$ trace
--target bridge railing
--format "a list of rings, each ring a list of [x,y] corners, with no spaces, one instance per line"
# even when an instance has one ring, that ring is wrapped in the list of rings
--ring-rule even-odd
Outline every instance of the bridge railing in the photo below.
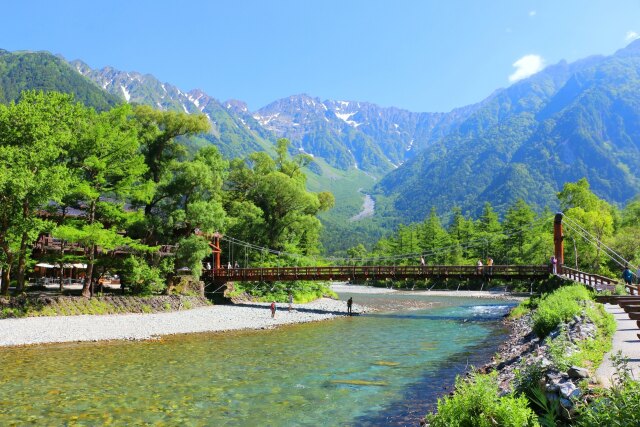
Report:
[[[430,266],[336,266],[314,267],[281,267],[214,269],[205,271],[203,276],[217,282],[234,281],[270,281],[311,280],[385,279],[390,278],[394,279],[444,277],[458,277],[462,278],[492,276],[501,277],[526,278],[534,276],[541,277],[549,274],[549,267],[542,265],[503,265],[485,266],[463,265],[434,265]]]
[[[607,290],[613,290],[618,282],[616,280],[596,274],[585,272],[565,266],[561,266],[561,275],[562,275],[572,280],[586,285],[598,291]]]

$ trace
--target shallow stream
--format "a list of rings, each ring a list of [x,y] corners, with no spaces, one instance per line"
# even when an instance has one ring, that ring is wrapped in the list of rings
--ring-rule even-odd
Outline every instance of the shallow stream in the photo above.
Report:
[[[512,303],[488,300],[393,294],[370,295],[354,294],[355,303],[398,309],[310,324],[288,326],[273,330],[175,336],[156,341],[61,344],[0,349],[0,425],[138,425],[142,424],[216,426],[233,425],[308,426],[417,425],[418,421],[451,386],[456,375],[469,366],[485,363],[496,350],[505,333],[498,321]]]

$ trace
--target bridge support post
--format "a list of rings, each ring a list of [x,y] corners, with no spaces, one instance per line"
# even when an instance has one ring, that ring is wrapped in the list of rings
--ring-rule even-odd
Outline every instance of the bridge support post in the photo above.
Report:
[[[220,258],[222,250],[221,249],[220,242],[221,234],[216,232],[212,235],[213,242],[208,243],[212,249],[212,252],[214,256],[214,269],[221,269],[221,262]]]
[[[556,213],[554,221],[554,255],[557,261],[557,273],[560,274],[562,273],[562,267],[564,264],[564,246],[563,242],[564,238],[562,224],[562,213]]]

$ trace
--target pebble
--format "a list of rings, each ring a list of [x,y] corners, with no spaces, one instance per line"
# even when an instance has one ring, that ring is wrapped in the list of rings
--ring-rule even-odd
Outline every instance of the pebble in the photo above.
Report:
[[[11,346],[63,342],[115,340],[146,340],[164,335],[249,329],[268,329],[281,325],[325,320],[346,316],[346,302],[323,298],[307,304],[294,304],[292,312],[288,312],[288,304],[278,304],[275,319],[271,318],[270,303],[249,303],[241,305],[217,305],[173,312],[145,314],[94,315],[14,318],[0,320],[0,346]],[[353,310],[356,314],[365,311],[365,307],[354,304]]]

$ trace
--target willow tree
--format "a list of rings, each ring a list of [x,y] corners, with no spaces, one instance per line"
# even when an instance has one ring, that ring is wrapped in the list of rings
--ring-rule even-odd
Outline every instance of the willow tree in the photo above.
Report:
[[[250,155],[247,159],[232,162],[228,180],[227,209],[234,221],[229,227],[234,236],[252,229],[252,241],[278,250],[291,249],[306,254],[317,253],[319,244],[320,222],[315,215],[319,212],[331,208],[334,200],[330,192],[314,193],[306,190],[306,178],[301,168],[309,161],[308,156],[300,155],[290,158],[287,153],[289,142],[285,139],[279,139],[277,145],[277,156],[275,160],[263,152]]]

